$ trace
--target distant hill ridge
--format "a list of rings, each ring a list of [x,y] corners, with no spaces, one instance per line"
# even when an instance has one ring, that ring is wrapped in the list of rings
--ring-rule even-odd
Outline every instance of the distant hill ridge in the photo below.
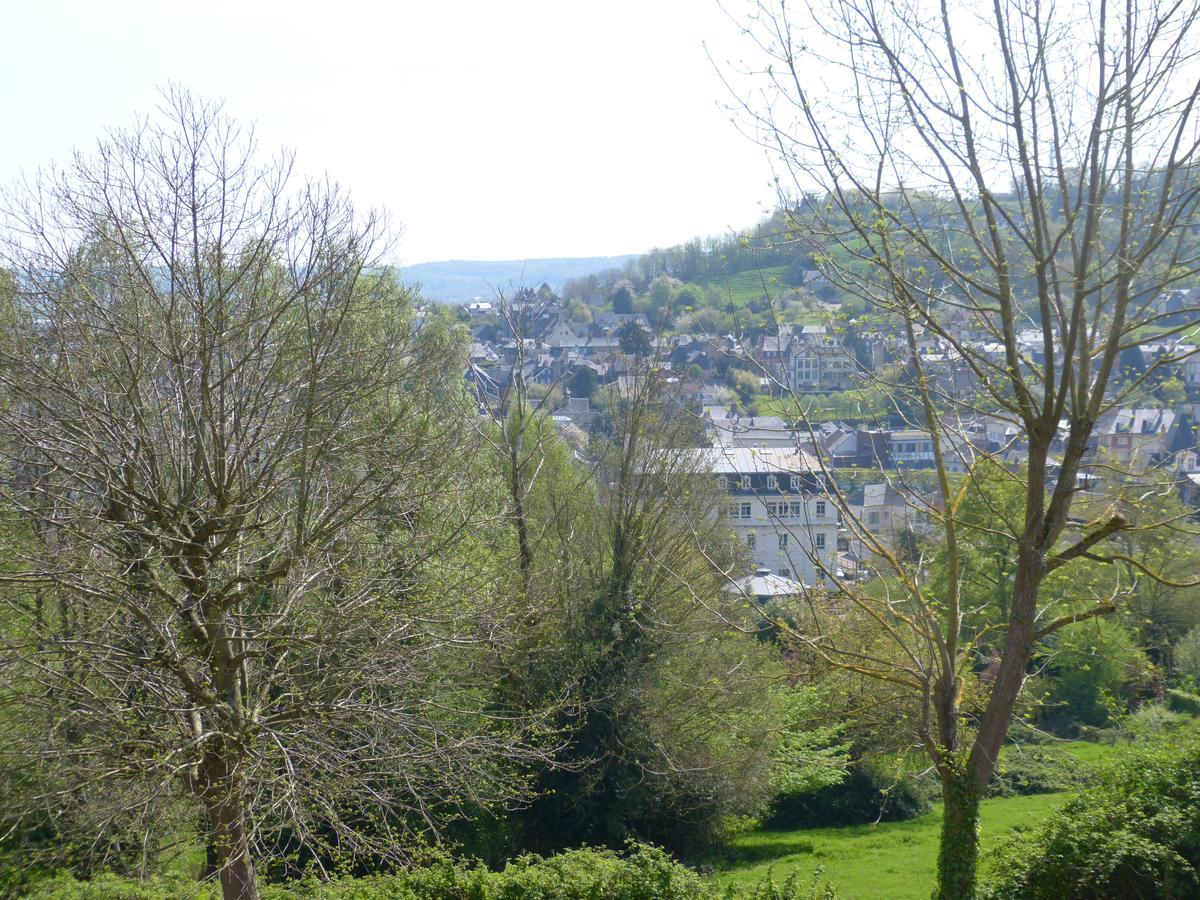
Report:
[[[429,299],[452,303],[466,303],[476,299],[491,299],[497,290],[509,291],[521,286],[539,286],[544,282],[557,289],[566,281],[624,266],[638,255],[631,254],[619,256],[581,257],[490,261],[456,260],[424,263],[402,267],[400,273],[405,282],[421,284],[423,295]]]

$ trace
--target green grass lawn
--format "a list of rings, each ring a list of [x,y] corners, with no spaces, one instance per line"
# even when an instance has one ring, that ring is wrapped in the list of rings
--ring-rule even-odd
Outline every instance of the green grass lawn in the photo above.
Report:
[[[864,900],[871,898],[928,898],[934,883],[941,813],[940,804],[930,813],[909,821],[845,827],[777,831],[758,829],[739,836],[732,843],[729,863],[711,876],[719,884],[755,885],[771,871],[778,881],[797,871],[806,884],[820,868],[823,879],[837,885],[843,897]],[[1071,795],[1064,793],[990,799],[981,804],[982,875],[987,877],[987,852],[1015,831],[1035,826]],[[1062,741],[1039,745],[1040,752],[1071,756],[1082,768],[1118,757],[1124,746],[1081,741]],[[1006,755],[1018,752],[1012,747],[1005,747]]]
[[[1118,757],[1129,745],[1124,743],[1112,744],[1081,740],[1075,740],[1048,745],[1053,751],[1069,754],[1081,763],[1090,764],[1107,761]]]
[[[723,302],[731,302],[738,308],[765,295],[775,296],[791,286],[788,282],[788,266],[776,266],[748,270],[726,276],[720,275],[703,280],[701,284],[711,284],[721,291]]]
[[[823,878],[837,886],[842,897],[858,900],[928,898],[934,883],[941,808],[910,821],[846,827],[784,831],[755,830],[733,840],[731,865],[711,876],[719,885],[735,884],[747,887],[757,884],[770,870],[778,881],[795,871],[801,872],[801,883],[807,883],[818,868],[823,868]],[[981,804],[981,839],[986,877],[986,852],[1015,830],[1031,828],[1069,797],[1069,793],[992,799]]]

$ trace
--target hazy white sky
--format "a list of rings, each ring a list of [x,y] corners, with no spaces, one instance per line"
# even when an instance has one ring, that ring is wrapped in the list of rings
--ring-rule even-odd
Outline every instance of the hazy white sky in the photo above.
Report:
[[[744,51],[735,28],[712,0],[567,0],[336,2],[120,0],[0,0],[5,39],[0,54],[0,183],[94,142],[107,126],[130,124],[134,115],[156,107],[159,87],[172,80],[208,96],[224,98],[233,116],[256,122],[265,145],[293,145],[305,171],[328,172],[350,187],[358,204],[385,206],[405,228],[398,250],[400,263],[452,258],[499,259],[636,252],[753,224],[771,204],[770,171],[762,152],[736,131],[719,105],[726,99],[702,43],[721,59]]]

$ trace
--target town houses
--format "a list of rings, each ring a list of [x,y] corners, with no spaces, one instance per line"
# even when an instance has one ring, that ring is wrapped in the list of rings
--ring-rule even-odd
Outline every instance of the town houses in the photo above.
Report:
[[[610,405],[626,394],[636,372],[653,367],[680,415],[691,417],[702,464],[724,496],[723,514],[745,553],[746,578],[756,571],[806,586],[831,586],[840,578],[851,578],[865,557],[863,529],[889,542],[929,532],[941,503],[913,475],[934,470],[939,455],[948,472],[963,474],[984,457],[1016,472],[1024,465],[1028,446],[1014,418],[979,389],[979,365],[1005,365],[1004,345],[977,323],[953,319],[942,334],[916,330],[916,358],[894,333],[855,319],[779,326],[759,335],[715,334],[667,326],[643,311],[574,313],[546,287],[497,304],[475,303],[463,315],[472,332],[467,379],[485,411],[494,410],[508,386],[519,382],[552,404],[554,425],[570,432],[572,447],[585,456],[588,437],[607,427]],[[1200,401],[1200,343],[1183,331],[1122,357],[1127,385],[1140,380],[1161,389],[1146,402],[1115,403],[1100,415],[1078,481],[1081,491],[1113,490],[1118,480],[1149,471],[1175,484],[1183,500],[1200,508],[1200,460],[1193,423]],[[1021,366],[1039,367],[1058,336],[1030,328],[1015,335]],[[914,394],[918,367],[932,395],[942,399],[946,413],[934,435],[922,411],[899,401]],[[1187,298],[1169,297],[1159,303],[1169,312]],[[1058,477],[1054,455],[1046,463],[1050,484]]]

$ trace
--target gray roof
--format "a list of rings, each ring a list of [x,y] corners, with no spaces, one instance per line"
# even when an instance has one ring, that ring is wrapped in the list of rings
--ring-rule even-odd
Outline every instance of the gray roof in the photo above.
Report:
[[[801,450],[789,448],[771,448],[715,447],[699,451],[701,458],[715,474],[800,473],[820,471],[820,465],[814,457]]]
[[[1110,418],[1098,425],[1097,432],[1108,434],[1156,434],[1168,432],[1174,423],[1176,416],[1172,409],[1124,407],[1113,411]]]
[[[725,587],[726,591],[756,598],[761,600],[767,598],[800,595],[806,587],[800,582],[773,574],[767,568],[760,568],[752,575],[734,581]]]
[[[763,336],[761,344],[762,352],[777,353],[785,351],[788,347],[792,339],[790,336]]]

